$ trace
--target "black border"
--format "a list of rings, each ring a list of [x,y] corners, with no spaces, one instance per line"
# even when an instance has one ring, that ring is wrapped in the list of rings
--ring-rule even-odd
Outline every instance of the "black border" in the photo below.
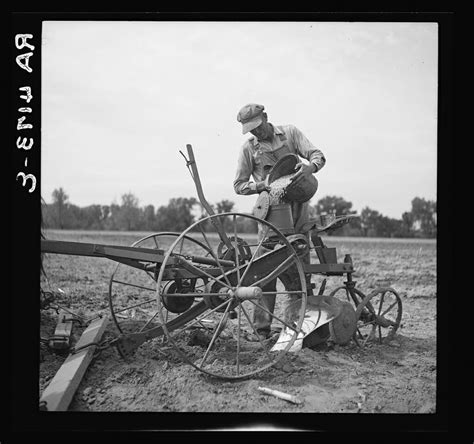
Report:
[[[450,335],[446,333],[449,316],[445,299],[437,298],[438,350],[437,387],[437,413],[426,415],[396,414],[382,415],[322,414],[289,414],[141,413],[40,412],[38,408],[39,272],[41,141],[41,29],[43,20],[122,20],[145,21],[167,20],[194,21],[289,21],[438,22],[439,28],[438,165],[443,165],[442,185],[438,168],[438,296],[449,294],[449,287],[452,280],[452,259],[451,218],[453,203],[449,197],[453,179],[453,128],[454,12],[381,13],[354,12],[248,13],[207,12],[185,13],[172,12],[150,13],[122,12],[92,13],[26,13],[11,13],[10,20],[8,70],[11,76],[10,95],[9,145],[10,169],[7,174],[11,200],[9,277],[11,286],[7,299],[10,328],[4,332],[8,334],[9,355],[4,362],[8,362],[7,399],[3,401],[8,407],[7,428],[13,435],[25,432],[56,432],[55,437],[67,432],[92,431],[163,431],[173,429],[190,431],[270,425],[279,428],[294,428],[311,431],[349,431],[355,433],[369,431],[368,438],[376,431],[388,433],[409,431],[428,432],[448,431],[449,401],[448,380],[450,357]],[[31,74],[18,68],[14,58],[20,53],[15,47],[14,36],[19,33],[33,34],[34,54],[30,59]],[[16,127],[18,118],[22,116],[17,110],[20,106],[28,106],[20,99],[18,88],[27,85],[32,87],[33,100],[29,104],[34,110],[27,118],[35,127],[20,134]],[[19,135],[34,138],[34,146],[28,153],[28,171],[24,170],[25,152],[16,148],[16,140]],[[31,195],[16,177],[19,171],[35,174],[37,181],[36,189]]]

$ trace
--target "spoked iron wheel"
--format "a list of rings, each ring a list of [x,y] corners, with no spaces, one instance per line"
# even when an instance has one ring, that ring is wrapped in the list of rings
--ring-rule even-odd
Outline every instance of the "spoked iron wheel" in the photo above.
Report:
[[[402,315],[402,302],[400,297],[394,289],[390,288],[380,288],[375,290],[365,298],[357,308],[356,313],[357,323],[356,338],[364,345],[370,341],[377,341],[381,343],[392,339],[400,324]]]
[[[194,298],[173,299],[168,304],[166,295],[179,290],[183,293],[190,291],[197,293],[205,290],[206,280],[198,279],[191,280],[187,279],[167,283],[166,287],[162,289],[164,296],[164,303],[159,308],[156,302],[156,283],[158,275],[158,269],[155,264],[143,264],[149,267],[145,270],[135,268],[126,264],[118,263],[110,279],[109,286],[109,305],[113,321],[121,334],[143,332],[162,324],[157,310],[163,310],[163,321],[168,322],[175,319],[195,305]],[[179,242],[176,245],[176,253],[197,255],[205,257],[210,253],[208,247],[190,236],[181,236],[181,233],[169,232],[160,232],[145,237],[132,244],[133,247],[151,248],[159,250],[164,254],[169,247],[179,238]]]
[[[159,310],[165,335],[184,360],[203,373],[226,379],[241,379],[265,370],[278,362],[292,346],[302,326],[307,302],[305,275],[301,263],[293,247],[281,232],[268,222],[247,214],[235,213],[221,213],[204,218],[192,225],[178,237],[166,254],[157,280],[157,302],[163,304],[163,283],[172,276],[171,272],[177,268],[193,275],[209,279],[205,293],[189,292],[172,294],[169,298],[194,297],[196,301],[205,301],[206,310],[179,328],[171,329]],[[199,240],[209,248],[214,264],[203,264],[190,259],[181,258],[176,264],[176,252],[182,237],[200,232]],[[252,313],[258,307],[272,317],[272,328],[284,328],[290,331],[288,342],[280,350],[272,351],[278,335],[265,339],[259,338]],[[244,249],[240,248],[239,239],[250,236],[237,235],[238,227],[258,223],[263,227],[261,240],[257,240],[257,234],[251,236]],[[268,282],[289,274],[293,277],[293,290],[262,291]],[[220,257],[218,245],[221,241],[217,228],[219,224],[225,231],[230,244],[227,249],[236,252],[225,259]],[[275,296],[275,308],[273,314],[266,307],[262,299],[262,295]],[[284,313],[286,303],[299,298],[300,303],[290,305],[296,307],[292,313]],[[252,256],[242,259],[241,254],[249,247]]]

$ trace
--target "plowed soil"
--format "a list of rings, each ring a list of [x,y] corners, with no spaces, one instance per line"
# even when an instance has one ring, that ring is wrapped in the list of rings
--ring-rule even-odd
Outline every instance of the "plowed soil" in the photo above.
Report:
[[[287,353],[281,364],[245,380],[229,381],[209,377],[183,361],[157,339],[147,342],[138,348],[132,359],[125,361],[114,347],[105,349],[93,360],[81,382],[69,407],[69,411],[120,412],[212,412],[365,413],[434,413],[436,409],[436,378],[437,372],[436,339],[436,242],[427,240],[364,239],[325,237],[326,246],[337,247],[338,260],[342,261],[345,254],[350,253],[354,262],[356,286],[366,294],[381,286],[390,286],[397,291],[403,301],[403,314],[401,324],[393,340],[386,343],[369,343],[362,348],[352,341],[346,345],[324,343],[314,349],[304,348],[296,353]],[[108,283],[116,264],[107,259],[48,254],[43,258],[47,279],[42,277],[42,289],[55,293],[53,308],[41,310],[41,336],[46,339],[53,334],[58,317],[55,307],[66,308],[84,320],[83,325],[74,323],[73,343],[78,340],[88,321],[100,314],[108,314]],[[129,246],[145,234],[139,233],[110,233],[47,231],[46,238]],[[41,395],[65,359],[64,355],[55,353],[43,344],[41,348],[39,391]],[[302,403],[295,404],[259,391],[258,387],[267,387],[298,397]],[[327,279],[326,294],[343,283],[344,277],[332,276]],[[118,332],[111,321],[102,339],[112,338]],[[312,276],[317,289],[322,280],[322,276]]]

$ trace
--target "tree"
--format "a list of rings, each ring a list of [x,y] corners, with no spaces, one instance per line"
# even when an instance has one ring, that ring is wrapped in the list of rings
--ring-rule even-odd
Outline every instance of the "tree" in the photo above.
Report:
[[[127,231],[136,230],[139,228],[140,218],[139,200],[130,192],[121,196],[122,203],[117,217],[118,225],[118,229]]]
[[[69,202],[69,196],[62,187],[53,191],[51,204],[42,201],[41,215],[43,228],[110,230],[184,231],[196,221],[209,216],[201,203],[194,198],[171,198],[167,205],[160,206],[156,211],[152,204],[140,208],[138,198],[130,192],[121,196],[121,205],[114,201],[109,205],[94,204],[84,207],[79,207]],[[389,218],[368,207],[363,208],[359,217],[351,219],[349,223],[330,233],[339,236],[400,237],[437,237],[437,202],[415,197],[412,201],[411,211],[404,212],[400,219]],[[358,214],[352,207],[352,203],[339,196],[326,196],[313,205],[308,206],[308,219],[314,219],[324,213],[334,213],[338,216],[348,214]],[[258,225],[248,218],[237,216],[236,227],[238,233],[255,233]],[[234,212],[234,202],[226,198],[214,204],[210,204],[213,213],[218,214]],[[224,228],[229,235],[233,235],[234,229],[233,218],[227,216],[223,223]],[[201,227],[204,231],[215,230],[214,225],[208,220],[205,225]]]
[[[377,230],[379,223],[380,218],[382,217],[380,213],[367,207],[362,209],[361,214],[360,220],[361,224],[361,228],[364,236],[373,237],[377,236],[378,231]]]
[[[106,211],[106,215],[107,214],[104,219],[103,225],[105,230],[118,230],[119,228],[119,220],[118,222],[120,211],[120,207],[114,200],[109,207],[108,205]]]
[[[85,227],[86,223],[85,213],[83,209],[73,204],[68,204],[67,211],[67,217],[63,226],[68,229],[80,229]]]
[[[238,237],[239,233],[257,233],[258,231],[258,227],[257,222],[247,217],[238,216],[236,219],[237,235]]]
[[[65,225],[66,214],[68,207],[68,201],[69,197],[64,190],[60,187],[59,189],[55,189],[52,193],[53,204],[53,212],[55,220],[55,224],[57,228],[64,229]]]
[[[156,223],[155,210],[154,206],[152,205],[148,205],[144,208],[143,213],[143,229],[148,230],[146,231],[151,231],[155,230]]]
[[[80,228],[86,229],[97,230],[101,230],[103,227],[103,219],[102,221],[103,216],[102,209],[101,205],[93,204],[95,205],[90,205],[81,209],[81,215],[82,223]]]
[[[436,237],[437,229],[437,207],[436,202],[423,199],[424,198],[415,197],[412,201],[412,206],[411,215],[413,220],[413,224],[419,225],[419,234],[423,237],[427,237],[429,238]]]
[[[376,232],[376,236],[381,237],[395,237],[395,234],[400,232],[401,221],[396,219],[391,218],[381,215],[376,222],[375,230]]]
[[[232,201],[225,199],[221,201],[216,203],[216,209],[217,213],[221,213],[232,212],[235,204]]]
[[[108,205],[101,205],[101,225],[103,229],[105,229],[107,222],[108,219],[110,215],[110,206]]]
[[[234,202],[225,199],[215,204],[217,213],[225,213],[232,212],[234,206]],[[233,232],[234,228],[233,227],[233,221],[232,221],[230,216],[226,216],[224,221],[223,222],[224,229],[229,232]],[[207,229],[210,227],[208,226],[205,228]],[[236,222],[236,227],[237,225],[237,220]]]
[[[319,200],[314,207],[309,207],[309,214],[310,218],[314,218],[326,213],[339,215],[355,214],[356,210],[352,210],[352,203],[338,196],[326,196]],[[360,223],[359,219],[354,219],[349,224],[342,227],[335,232],[334,235],[347,235],[348,233],[360,235],[361,231]],[[332,235],[334,233],[328,233],[328,235]]]
[[[400,237],[413,237],[413,227],[414,223],[413,214],[410,212],[405,212],[402,214],[401,225],[401,230]]]
[[[352,209],[352,203],[346,200],[341,197],[335,196],[326,196],[318,201],[315,206],[316,212],[319,215],[326,213],[335,213],[336,215],[353,214],[357,212]]]
[[[159,230],[183,231],[191,225],[195,221],[192,212],[193,207],[197,204],[197,200],[194,198],[187,198],[179,197],[179,198],[171,198],[167,206],[160,206],[157,211],[156,216],[156,223]]]

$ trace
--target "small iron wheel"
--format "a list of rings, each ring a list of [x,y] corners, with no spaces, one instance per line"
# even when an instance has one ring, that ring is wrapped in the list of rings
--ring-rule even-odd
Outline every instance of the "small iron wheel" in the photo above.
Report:
[[[368,342],[378,340],[379,343],[390,341],[392,339],[400,325],[402,314],[402,302],[400,297],[394,289],[388,288],[380,288],[367,295],[357,308],[356,312],[357,326],[355,334],[356,340],[363,346]]]

